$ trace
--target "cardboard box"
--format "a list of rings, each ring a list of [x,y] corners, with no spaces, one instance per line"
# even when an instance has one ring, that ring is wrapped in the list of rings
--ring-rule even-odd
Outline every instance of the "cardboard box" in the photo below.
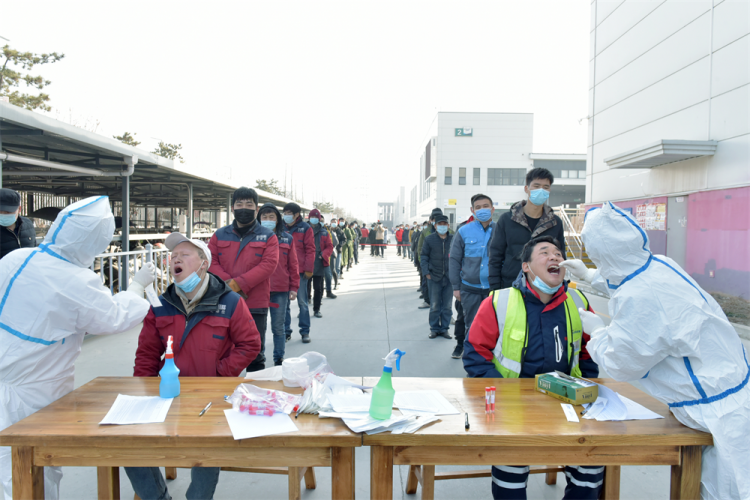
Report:
[[[539,392],[546,394],[567,403],[575,405],[581,405],[587,403],[593,403],[598,398],[598,386],[590,382],[570,377],[566,378],[559,378],[552,374],[540,374],[535,376],[535,389]]]

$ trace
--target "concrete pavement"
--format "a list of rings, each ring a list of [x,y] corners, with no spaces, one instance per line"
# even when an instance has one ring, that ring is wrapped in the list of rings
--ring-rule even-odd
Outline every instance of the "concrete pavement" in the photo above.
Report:
[[[325,354],[336,373],[343,376],[378,376],[382,370],[384,356],[396,346],[407,353],[402,359],[401,370],[393,376],[430,377],[465,377],[461,361],[450,358],[456,341],[442,338],[429,339],[428,309],[418,310],[418,277],[411,262],[396,256],[395,248],[388,247],[385,258],[369,257],[369,250],[360,253],[360,264],[344,275],[337,291],[338,299],[324,299],[321,310],[323,318],[311,318],[311,344],[303,344],[295,324],[297,307],[292,305],[294,333],[291,341],[286,344],[286,357],[294,357],[311,350]],[[98,376],[131,376],[139,329],[117,335],[87,338],[76,366],[76,388]],[[286,476],[222,472],[215,496],[219,499],[243,499],[248,498],[287,499]],[[643,500],[669,498],[669,467],[622,467],[622,498]],[[65,468],[61,488],[61,498],[75,500],[96,498],[96,471],[92,468]],[[437,483],[435,498],[440,499],[491,498],[490,479],[478,479],[441,481]],[[542,475],[531,476],[528,488],[528,499],[561,499],[564,493],[565,477],[559,473],[557,486],[546,486]],[[369,498],[369,448],[361,448],[356,451],[356,492],[358,498]],[[317,490],[302,490],[302,497],[308,500],[330,498],[330,469],[320,467],[317,472]],[[180,469],[176,480],[167,482],[172,498],[184,498],[190,479],[189,470]],[[404,493],[408,468],[401,466],[394,473],[394,498],[419,498]],[[607,299],[591,297],[592,306],[608,322]],[[125,473],[121,468],[121,494],[124,499],[133,498],[133,492]],[[272,338],[270,328],[267,334],[266,358],[271,358]],[[477,467],[447,467],[438,467],[438,471],[473,469]]]

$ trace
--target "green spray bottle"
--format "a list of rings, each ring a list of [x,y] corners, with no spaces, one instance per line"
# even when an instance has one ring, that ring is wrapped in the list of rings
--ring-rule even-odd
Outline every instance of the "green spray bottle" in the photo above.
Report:
[[[406,353],[398,349],[394,349],[386,357],[382,376],[377,384],[373,389],[369,413],[371,417],[380,420],[385,420],[391,418],[395,391],[392,385],[392,367],[395,360],[397,370],[400,371],[400,359]]]

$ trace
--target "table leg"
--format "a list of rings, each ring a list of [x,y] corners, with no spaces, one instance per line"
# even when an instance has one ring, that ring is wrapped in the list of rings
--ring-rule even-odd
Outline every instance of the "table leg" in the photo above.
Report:
[[[619,500],[620,496],[620,478],[621,466],[606,466],[605,470],[603,488],[603,498],[607,500]]]
[[[392,500],[393,494],[393,447],[381,446],[371,446],[371,476],[370,480],[371,500]]]
[[[45,496],[44,489],[44,477],[43,467],[35,466],[33,462],[33,447],[25,446],[12,446],[12,476],[13,500],[39,499],[43,500]]]
[[[421,472],[420,466],[416,465],[410,465],[405,493],[408,494],[415,494],[417,491],[419,480],[417,476],[417,472]]]
[[[288,467],[288,478],[289,500],[300,500],[301,496],[301,487],[300,483],[301,479],[301,471],[299,467]]]
[[[119,467],[97,467],[98,500],[120,500],[120,494]]]
[[[306,489],[316,489],[316,478],[315,474],[314,467],[307,467],[304,476],[305,485]]]
[[[434,500],[435,478],[435,465],[422,465],[422,493],[421,500]]]
[[[702,446],[683,446],[680,451],[681,455],[680,465],[675,465],[671,467],[671,485],[670,498],[675,500],[680,499],[696,499],[700,498],[701,460],[702,450]]]
[[[331,464],[332,468],[332,498],[335,500],[353,500],[355,497],[355,461],[354,448],[345,448],[333,447]]]

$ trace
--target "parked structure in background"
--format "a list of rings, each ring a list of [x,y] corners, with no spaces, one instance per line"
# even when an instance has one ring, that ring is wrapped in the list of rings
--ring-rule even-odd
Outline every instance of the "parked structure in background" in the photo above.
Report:
[[[439,112],[420,159],[419,174],[416,185],[402,186],[395,204],[395,224],[426,220],[433,208],[440,208],[449,219],[450,226],[455,232],[457,224],[471,217],[471,196],[481,192],[491,197],[495,208],[494,220],[498,219],[514,203],[525,198],[524,185],[527,171],[537,167],[545,167],[554,173],[555,180],[550,201],[551,207],[564,205],[574,208],[585,202],[586,154],[545,154],[532,152],[533,126],[533,113],[459,112]]]
[[[378,202],[378,220],[385,228],[392,229],[394,226],[394,220],[395,204],[392,202]]]
[[[592,12],[589,99],[589,124],[586,199],[588,208],[609,200],[632,213],[649,236],[652,251],[674,258],[705,290],[723,292],[750,300],[750,259],[736,257],[750,255],[750,84],[749,34],[750,2],[605,2],[597,0],[591,3]]]

